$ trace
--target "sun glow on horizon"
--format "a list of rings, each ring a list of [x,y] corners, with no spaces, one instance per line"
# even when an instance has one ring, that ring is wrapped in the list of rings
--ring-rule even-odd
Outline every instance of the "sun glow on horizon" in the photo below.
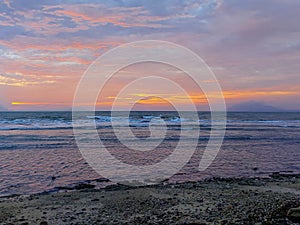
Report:
[[[203,105],[208,104],[207,97],[211,97],[212,100],[216,99],[221,96],[212,94],[206,95],[202,93],[192,93],[189,95],[184,95],[184,96],[173,94],[161,94],[161,95],[153,93],[154,94],[146,93],[137,93],[124,97],[108,96],[104,98],[108,100],[98,100],[95,104],[91,102],[83,102],[78,105],[81,106],[91,106],[95,105],[95,107],[112,107],[116,100],[118,100],[117,103],[121,106],[132,105],[132,106],[136,104],[140,105],[157,106],[166,106],[173,102],[177,104],[185,105],[188,104],[188,100],[190,100],[196,105]],[[225,100],[229,102],[232,100],[249,100],[254,97],[267,97],[290,96],[299,95],[300,91],[294,90],[280,91],[262,90],[258,91],[246,90],[223,91],[222,96],[223,94]],[[10,105],[18,107],[27,106],[59,106],[72,107],[72,102],[71,100],[68,102],[38,102],[16,101],[12,101]],[[136,97],[143,97],[135,102]],[[162,97],[155,97],[157,96],[164,96]]]

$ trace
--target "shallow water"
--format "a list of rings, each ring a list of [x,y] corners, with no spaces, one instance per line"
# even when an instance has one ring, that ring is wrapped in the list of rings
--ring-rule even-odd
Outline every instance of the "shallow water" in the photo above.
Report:
[[[300,113],[228,113],[226,135],[221,149],[217,157],[208,169],[202,172],[198,172],[198,165],[209,138],[210,130],[210,113],[204,112],[199,112],[199,117],[197,121],[193,118],[180,118],[177,112],[132,112],[129,119],[120,114],[113,117],[116,130],[122,130],[129,124],[131,130],[141,142],[134,142],[133,146],[137,149],[152,144],[159,143],[158,147],[150,151],[133,151],[125,147],[117,138],[111,126],[112,118],[109,112],[96,112],[96,115],[84,112],[76,118],[77,124],[83,131],[91,129],[95,122],[100,138],[112,155],[124,162],[134,165],[149,165],[159,162],[170,155],[178,143],[180,137],[188,142],[192,137],[193,132],[200,129],[200,135],[195,153],[187,165],[171,178],[169,182],[180,182],[194,180],[199,180],[210,177],[245,177],[260,176],[265,177],[275,172],[300,173]],[[100,177],[83,159],[76,144],[72,128],[72,112],[0,112],[0,194],[19,194],[46,191],[58,186],[62,186],[87,180],[92,180]],[[166,124],[165,136],[161,143],[158,137],[151,137],[151,131],[163,130]],[[181,130],[187,130],[182,136]]]

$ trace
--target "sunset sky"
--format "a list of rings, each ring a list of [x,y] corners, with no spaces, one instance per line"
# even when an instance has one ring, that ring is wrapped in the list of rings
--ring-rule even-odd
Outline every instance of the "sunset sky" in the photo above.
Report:
[[[185,46],[198,54],[211,68],[219,81],[228,105],[250,101],[262,102],[285,110],[300,110],[300,1],[294,0],[248,0],[242,1],[238,0],[166,1],[132,0],[98,1],[72,0],[68,1],[52,0],[1,0],[0,8],[0,109],[17,110],[71,110],[74,93],[79,79],[90,64],[99,56],[110,49],[124,43],[149,39],[169,41]],[[118,73],[126,77],[137,78],[143,75],[159,75],[167,77],[174,77],[184,83],[194,103],[200,105],[206,103],[203,94],[194,88],[192,83],[180,71],[166,66],[149,64],[127,67]],[[125,81],[116,77],[99,101],[99,109],[109,106],[116,96],[116,92]],[[145,100],[139,103],[159,109],[166,102],[158,98],[145,96]],[[184,99],[171,91],[164,93],[167,101],[173,100],[185,105]],[[131,97],[123,98],[123,104],[127,104]],[[143,95],[142,90],[137,90],[133,95]],[[141,87],[145,90],[150,87]]]

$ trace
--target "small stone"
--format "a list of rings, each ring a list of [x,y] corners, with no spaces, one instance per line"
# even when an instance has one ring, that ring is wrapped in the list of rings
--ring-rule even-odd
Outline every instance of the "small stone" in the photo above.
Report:
[[[204,202],[202,198],[198,198],[196,201],[200,203],[203,203]]]
[[[48,225],[48,222],[44,221],[43,221],[39,224],[42,225]]]
[[[287,215],[287,216],[291,221],[296,222],[300,222],[300,207],[296,208],[292,208],[288,210]]]
[[[83,183],[81,183],[75,186],[75,188],[76,190],[89,189],[95,188],[95,185],[91,184]]]

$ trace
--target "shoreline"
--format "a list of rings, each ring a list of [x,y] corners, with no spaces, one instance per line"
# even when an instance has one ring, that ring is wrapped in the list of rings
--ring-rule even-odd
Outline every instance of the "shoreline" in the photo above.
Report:
[[[25,196],[45,194],[53,194],[61,192],[70,192],[78,190],[86,189],[90,189],[105,190],[109,186],[114,186],[117,190],[118,187],[123,188],[127,186],[127,188],[143,187],[147,187],[165,185],[172,185],[177,184],[206,182],[221,181],[240,181],[263,180],[269,180],[274,178],[283,179],[291,177],[296,177],[296,178],[300,177],[300,173],[295,172],[291,171],[281,171],[277,172],[273,172],[270,174],[264,174],[264,176],[251,176],[229,177],[207,177],[202,179],[196,180],[184,181],[175,181],[168,179],[162,181],[158,183],[154,184],[136,186],[117,184],[104,177],[86,180],[82,180],[77,182],[71,183],[61,186],[55,186],[52,188],[42,191],[30,192],[16,193],[12,193],[0,194],[0,199],[21,196]],[[52,180],[56,180],[56,177],[53,177]]]
[[[114,184],[108,186],[101,189],[95,189],[94,185],[82,184],[71,190],[61,190],[57,192],[42,193],[29,195],[14,195],[0,198],[0,224],[120,224],[281,224],[300,224],[300,218],[288,212],[291,208],[296,208],[300,206],[300,174],[274,174],[269,178],[213,178],[201,181],[172,184],[164,183],[156,185],[136,187]]]

